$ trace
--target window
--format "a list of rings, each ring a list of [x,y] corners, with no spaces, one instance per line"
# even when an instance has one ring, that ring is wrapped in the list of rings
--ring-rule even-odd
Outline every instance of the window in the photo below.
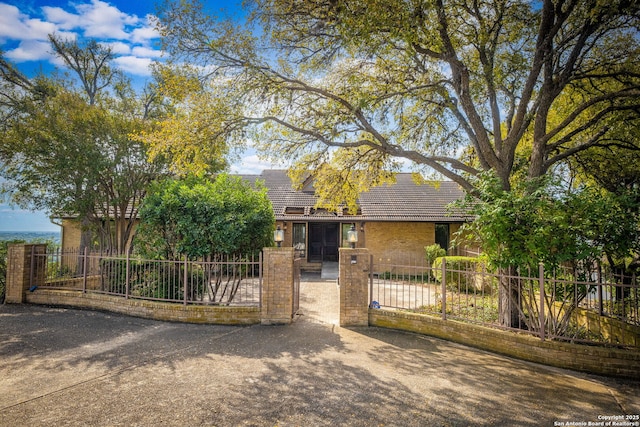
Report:
[[[306,224],[302,223],[293,223],[293,245],[295,253],[296,258],[306,258]]]
[[[449,224],[435,224],[435,243],[439,244],[442,248],[448,251],[449,247]]]

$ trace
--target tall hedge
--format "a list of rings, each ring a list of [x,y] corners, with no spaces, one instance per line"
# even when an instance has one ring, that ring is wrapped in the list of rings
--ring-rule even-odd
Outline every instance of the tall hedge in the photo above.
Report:
[[[144,255],[160,258],[175,258],[186,255],[192,258],[218,254],[246,254],[254,252],[271,243],[275,220],[271,204],[267,196],[267,189],[261,184],[252,185],[238,177],[221,174],[212,181],[205,178],[189,177],[179,180],[172,179],[158,183],[146,197],[140,210],[141,222],[136,240],[136,248]]]

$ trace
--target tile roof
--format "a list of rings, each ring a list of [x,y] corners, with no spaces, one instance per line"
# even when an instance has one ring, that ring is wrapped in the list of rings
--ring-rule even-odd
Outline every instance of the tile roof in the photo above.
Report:
[[[272,203],[277,220],[310,221],[396,221],[411,222],[415,221],[448,222],[469,221],[470,217],[459,212],[451,211],[447,206],[452,202],[464,198],[465,194],[458,184],[451,181],[441,181],[437,187],[426,184],[416,184],[410,173],[400,173],[396,175],[396,183],[373,188],[369,191],[361,194],[358,201],[359,211],[356,216],[313,209],[317,199],[311,191],[295,191],[286,170],[264,170],[261,175],[241,175],[245,179],[251,181],[262,180],[268,190],[268,196]]]

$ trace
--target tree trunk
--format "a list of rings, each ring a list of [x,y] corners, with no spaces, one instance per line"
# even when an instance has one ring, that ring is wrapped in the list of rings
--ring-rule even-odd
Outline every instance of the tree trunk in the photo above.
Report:
[[[520,314],[522,310],[522,305],[520,288],[520,284],[518,280],[515,267],[508,267],[500,270],[499,305],[499,322],[501,326],[512,328],[522,328],[522,322],[520,322]]]

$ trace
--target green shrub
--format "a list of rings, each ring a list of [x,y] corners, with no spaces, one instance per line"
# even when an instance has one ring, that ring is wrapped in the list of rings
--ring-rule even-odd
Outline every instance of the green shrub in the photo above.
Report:
[[[129,293],[133,296],[165,300],[182,300],[184,296],[184,265],[176,263],[158,263],[154,261],[146,261],[129,259]],[[127,267],[127,259],[102,259],[101,264],[103,290],[107,292],[122,294],[126,293]],[[205,275],[201,268],[190,268],[187,274],[188,296],[189,300],[200,300],[205,290]]]
[[[186,255],[191,259],[221,254],[256,254],[272,242],[275,225],[275,216],[264,185],[257,183],[253,185],[237,177],[220,174],[212,181],[208,178],[190,176],[180,180],[171,179],[157,183],[151,189],[142,204],[139,213],[141,219],[135,242],[136,249],[144,258],[161,259],[179,259]]]
[[[435,279],[438,283],[442,283],[442,263],[446,259],[446,286],[449,291],[474,292],[491,291],[491,281],[486,282],[480,273],[484,262],[482,258],[459,256],[447,256],[445,257],[439,257],[435,259],[432,265],[432,271]]]
[[[438,243],[429,246],[425,246],[425,249],[427,262],[432,263],[438,258],[446,256],[446,250],[442,248]]]
[[[126,289],[126,264],[127,260],[125,259],[106,258],[100,260],[100,267],[102,283],[102,290],[107,292],[119,294],[124,294]]]

